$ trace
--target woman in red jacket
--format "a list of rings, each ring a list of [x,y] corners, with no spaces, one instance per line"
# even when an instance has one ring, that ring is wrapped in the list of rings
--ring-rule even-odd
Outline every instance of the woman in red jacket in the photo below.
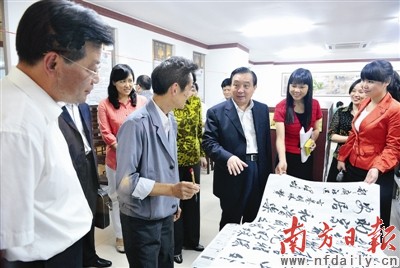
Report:
[[[380,215],[384,225],[389,227],[392,198],[394,183],[394,169],[400,159],[400,103],[393,99],[387,88],[393,77],[394,72],[390,62],[383,60],[376,60],[366,65],[361,72],[361,77],[366,98],[360,105],[358,114],[354,118],[352,125],[352,131],[346,143],[341,147],[338,157],[338,169],[345,171],[344,182],[364,181],[370,184],[375,183],[380,185]]]

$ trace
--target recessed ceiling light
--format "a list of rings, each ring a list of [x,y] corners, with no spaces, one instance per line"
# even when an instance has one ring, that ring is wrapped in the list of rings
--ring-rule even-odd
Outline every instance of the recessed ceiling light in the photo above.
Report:
[[[300,33],[311,30],[313,23],[308,20],[300,18],[278,18],[276,19],[266,19],[254,22],[247,25],[240,30],[243,34],[250,37],[265,36],[288,35],[286,34]]]

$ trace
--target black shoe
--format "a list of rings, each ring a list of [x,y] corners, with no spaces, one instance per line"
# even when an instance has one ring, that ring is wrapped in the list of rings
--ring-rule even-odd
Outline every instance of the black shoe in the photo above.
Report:
[[[200,252],[204,250],[204,246],[203,246],[200,244],[196,245],[198,246],[190,247],[185,247],[185,249],[190,250],[192,250]]]
[[[109,267],[113,264],[112,263],[111,261],[100,258],[97,258],[96,260],[91,263],[85,264],[84,263],[84,267]]]
[[[182,254],[177,254],[179,255],[174,255],[174,262],[179,263],[177,264],[181,264],[183,261],[183,259]]]

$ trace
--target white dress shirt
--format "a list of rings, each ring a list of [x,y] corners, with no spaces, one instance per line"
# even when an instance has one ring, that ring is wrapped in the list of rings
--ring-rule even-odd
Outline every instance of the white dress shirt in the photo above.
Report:
[[[0,201],[0,240],[1,250],[6,250],[5,258],[10,261],[20,260],[25,262],[39,260],[46,260],[63,251],[81,238],[89,231],[92,221],[92,214],[83,192],[71,160],[66,141],[58,125],[58,118],[62,110],[51,97],[25,74],[17,68],[13,68],[7,77],[0,81],[2,87],[0,145],[2,155],[0,159],[1,172],[0,179],[1,188]]]
[[[246,154],[257,154],[258,150],[255,130],[253,117],[251,108],[252,109],[254,105],[253,101],[251,99],[250,105],[247,107],[245,111],[241,110],[238,106],[233,100],[233,102],[236,108],[241,124],[245,135],[246,141]]]

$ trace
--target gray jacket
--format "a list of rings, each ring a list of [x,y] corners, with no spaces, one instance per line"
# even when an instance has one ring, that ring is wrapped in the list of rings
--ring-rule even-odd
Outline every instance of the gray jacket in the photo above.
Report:
[[[142,177],[163,183],[175,183],[179,182],[176,139],[177,133],[177,125],[172,113],[168,115],[172,124],[168,140],[154,102],[150,100],[145,106],[128,116],[128,117],[119,130],[117,136],[118,143],[117,152],[117,168],[116,173],[117,191],[120,204],[120,210],[123,214],[141,219],[154,220],[161,219],[176,213],[179,205],[179,199],[173,197],[161,196],[148,196],[142,200],[133,197],[132,193]],[[128,175],[129,183],[120,183],[122,179]]]

